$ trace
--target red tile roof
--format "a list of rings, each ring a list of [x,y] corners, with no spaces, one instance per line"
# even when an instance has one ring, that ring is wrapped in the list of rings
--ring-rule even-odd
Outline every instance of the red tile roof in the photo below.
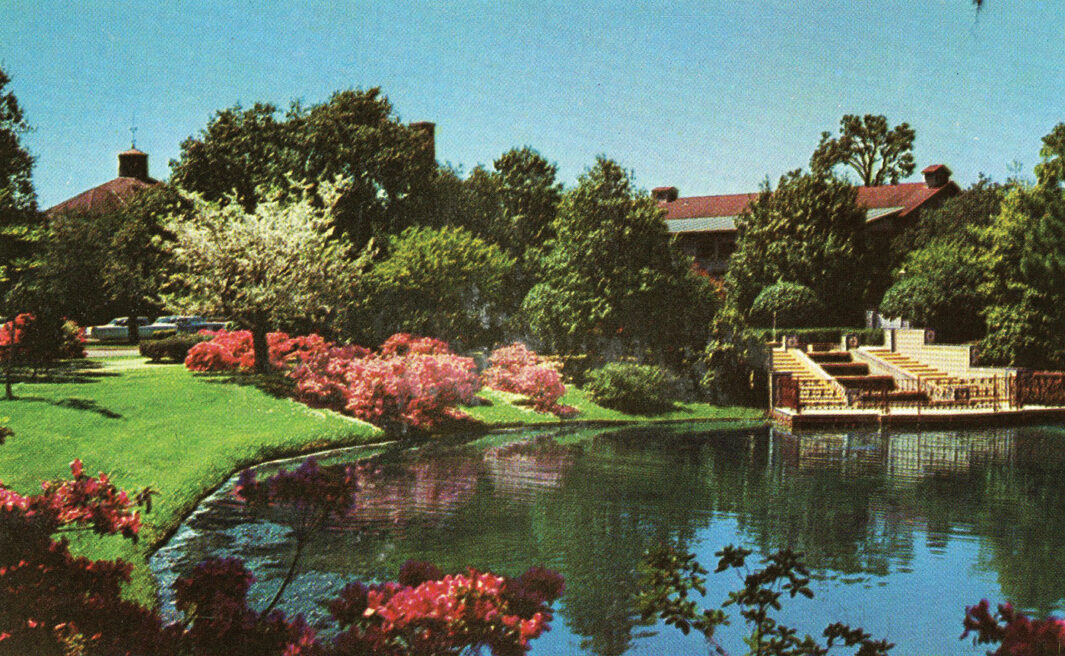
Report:
[[[913,182],[893,185],[857,187],[857,203],[867,209],[898,209],[894,211],[877,214],[876,219],[892,216],[904,217],[933,198],[939,196],[949,197],[961,191],[953,181],[941,187],[929,188],[924,182]],[[666,220],[735,216],[739,215],[750,202],[757,198],[759,193],[726,195],[682,197],[672,202],[660,202],[659,206],[666,209]]]
[[[119,177],[81,193],[48,209],[46,213],[50,215],[67,212],[103,213],[117,208],[124,204],[131,195],[139,191],[160,184],[152,178],[148,181],[127,177]]]
[[[708,196],[680,197],[672,202],[664,202],[658,204],[667,210],[666,220],[726,216],[737,216],[752,201],[757,198],[759,194],[752,194],[743,194]]]

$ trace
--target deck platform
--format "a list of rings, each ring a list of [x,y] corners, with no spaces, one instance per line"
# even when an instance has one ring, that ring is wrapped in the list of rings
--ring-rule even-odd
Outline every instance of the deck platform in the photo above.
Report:
[[[788,408],[774,408],[770,414],[773,422],[790,431],[849,428],[911,428],[930,429],[981,426],[1004,426],[1056,422],[1065,422],[1065,407],[1031,406],[1020,408],[1004,408],[996,410],[989,408],[958,409],[940,409],[893,408],[887,413],[876,410],[824,409],[804,409],[800,414]]]

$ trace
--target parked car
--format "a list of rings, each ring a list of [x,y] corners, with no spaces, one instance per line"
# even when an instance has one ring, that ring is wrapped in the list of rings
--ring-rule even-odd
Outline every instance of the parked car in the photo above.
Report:
[[[86,330],[86,337],[104,342],[109,341],[114,342],[127,340],[129,331],[128,324],[128,317],[118,317],[103,325],[90,327]],[[149,325],[149,321],[148,317],[137,317],[138,329],[138,335],[143,336],[145,327]]]
[[[189,315],[166,315],[156,319],[154,323],[145,327],[155,332],[169,330],[175,330],[180,333],[196,333],[202,330],[208,330],[215,331],[224,329],[226,322],[210,321],[201,316]]]

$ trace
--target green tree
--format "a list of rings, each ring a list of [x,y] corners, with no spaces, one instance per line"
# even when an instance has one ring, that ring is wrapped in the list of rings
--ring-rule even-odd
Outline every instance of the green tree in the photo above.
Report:
[[[758,325],[784,328],[809,327],[816,325],[823,315],[824,309],[816,295],[807,287],[796,283],[780,282],[763,288],[753,302],[751,310],[752,320]]]
[[[33,265],[32,257],[34,246],[39,236],[40,220],[37,208],[37,198],[32,182],[34,159],[22,144],[21,137],[31,129],[13,92],[5,90],[11,79],[0,67],[0,294],[5,295]]]
[[[601,354],[612,345],[640,357],[651,353],[677,364],[686,349],[703,347],[706,327],[712,312],[712,298],[705,281],[691,272],[690,261],[673,248],[660,210],[651,198],[633,188],[629,173],[613,161],[600,157],[592,168],[580,176],[577,186],[564,195],[554,227],[557,235],[545,259],[540,282],[533,286],[522,305],[534,334],[549,348],[566,354]]]
[[[239,105],[218,111],[197,137],[189,137],[182,142],[179,158],[170,162],[172,183],[201,195],[209,201],[225,202],[232,198],[239,202],[246,211],[253,212],[264,190],[288,185],[287,174],[299,175],[294,154],[288,146],[292,138],[290,127],[277,117],[278,108],[270,104],[257,103],[247,110]]]
[[[917,224],[899,234],[892,243],[892,250],[898,263],[902,262],[909,254],[936,239],[949,239],[956,242],[979,247],[985,247],[985,232],[1000,211],[1003,198],[1012,187],[1012,183],[999,184],[982,175],[977,181],[961,193],[947,200],[941,207],[922,212]]]
[[[341,175],[351,181],[343,195],[331,208],[333,227],[361,247],[371,238],[400,232],[405,226],[427,220],[432,208],[427,206],[437,165],[430,155],[432,145],[420,128],[401,124],[393,113],[392,105],[379,89],[337,91],[326,102],[306,107],[294,102],[282,118],[274,105],[257,104],[246,111],[239,106],[219,111],[199,135],[184,140],[179,158],[171,162],[172,182],[211,201],[224,202],[231,195],[250,213],[265,195],[280,192],[297,199],[307,185],[315,192],[319,184]]]
[[[113,301],[124,309],[129,319],[129,341],[138,341],[136,316],[147,314],[161,307],[161,293],[166,282],[170,268],[170,256],[165,245],[173,236],[163,225],[168,217],[188,217],[192,209],[191,204],[170,187],[160,186],[137,193],[119,210],[113,213],[106,223],[109,229],[106,241],[105,256],[100,272],[99,283]]]
[[[562,192],[562,185],[556,181],[557,166],[549,162],[536,151],[527,146],[509,150],[494,161],[493,166],[501,213],[494,226],[498,241],[521,263],[534,264],[542,255],[544,244],[554,237],[553,223],[557,215]]]
[[[887,118],[882,115],[867,115],[863,117],[848,114],[843,116],[840,122],[840,135],[834,138],[830,132],[823,132],[819,143],[810,161],[810,168],[816,172],[828,172],[838,165],[845,165],[856,171],[863,186],[877,186],[887,184],[897,184],[899,180],[912,174],[915,164],[912,152],[915,132],[906,122],[889,129]]]
[[[781,282],[797,283],[811,289],[826,311],[821,320],[830,325],[849,325],[858,320],[863,310],[865,248],[862,237],[866,212],[856,204],[856,190],[846,182],[830,176],[793,171],[781,177],[777,189],[772,191],[767,184],[757,199],[752,202],[737,219],[737,248],[730,260],[725,282],[729,302],[747,320],[755,299],[764,287]]]
[[[962,342],[982,337],[985,332],[983,312],[988,300],[982,291],[988,272],[988,262],[983,249],[971,244],[960,242],[944,237],[936,239],[910,254],[903,265],[904,274],[885,294],[880,307],[882,315],[907,319],[917,326],[934,328],[941,342]]]
[[[501,338],[500,329],[505,317],[506,277],[514,265],[514,260],[495,245],[487,242],[461,227],[412,227],[390,238],[386,256],[369,271],[360,285],[361,300],[352,317],[364,325],[361,332],[375,344],[394,332],[406,332],[437,337],[466,346],[488,346]]]
[[[139,316],[154,313],[161,308],[161,294],[170,266],[164,243],[171,237],[162,225],[169,217],[189,212],[192,206],[171,187],[159,186],[136,193],[124,204],[106,213],[67,213],[50,217],[38,250],[39,263],[19,293],[36,298],[46,298],[55,311],[84,325],[117,315]],[[130,321],[130,341],[137,341],[136,321]]]
[[[764,404],[767,391],[767,373],[769,366],[769,355],[764,338],[750,327],[745,319],[732,304],[727,301],[710,322],[709,339],[705,351],[706,372],[702,381],[702,386],[714,402],[724,405],[739,404],[756,406]]]
[[[553,223],[557,215],[563,187],[556,179],[557,167],[528,146],[509,150],[495,160],[491,169],[476,167],[462,183],[464,197],[462,214],[456,224],[467,226],[476,234],[498,245],[514,259],[514,265],[508,274],[508,311],[514,320],[510,322],[509,333],[521,334],[519,312],[522,301],[539,278],[541,265],[546,252],[546,246],[554,236]]]
[[[286,322],[302,322],[327,328],[340,322],[342,309],[350,303],[350,291],[371,255],[368,248],[356,259],[348,243],[329,238],[330,210],[344,189],[325,183],[319,192],[324,205],[308,195],[298,201],[260,200],[254,212],[247,212],[238,204],[196,200],[195,216],[190,220],[172,222],[169,227],[176,236],[171,248],[177,273],[171,279],[178,291],[167,299],[172,306],[197,313],[223,315],[237,321],[252,332],[256,370],[269,370],[267,332]]]
[[[1036,185],[1032,187],[1019,187],[1008,194],[1002,204],[1002,210],[987,231],[989,271],[982,289],[989,301],[986,311],[988,332],[981,344],[981,353],[990,362],[1009,365],[1037,367],[1065,367],[1065,346],[1060,345],[1060,336],[1065,330],[1065,289],[1061,286],[1065,276],[1065,260],[1060,249],[1065,247],[1065,193],[1057,186]]]
[[[99,283],[106,258],[106,249],[98,246],[109,242],[110,234],[108,217],[79,212],[69,212],[47,217],[46,227],[37,252],[38,265],[32,277],[21,282],[12,295],[21,305],[28,298],[47,298],[61,315],[72,319],[83,325],[90,325],[118,315],[123,311],[112,299],[103,285]],[[85,284],[94,280],[97,284]]]
[[[1039,153],[1042,160],[1035,168],[1038,184],[1043,187],[1052,188],[1059,187],[1065,179],[1065,123],[1058,123],[1049,134],[1043,137],[1043,145]]]

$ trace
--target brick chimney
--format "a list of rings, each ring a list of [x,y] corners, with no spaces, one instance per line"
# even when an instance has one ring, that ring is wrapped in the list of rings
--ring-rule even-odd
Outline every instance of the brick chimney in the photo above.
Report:
[[[435,148],[435,123],[426,121],[414,122],[410,124],[410,128],[422,134],[427,143],[427,153],[431,162],[435,163],[436,159]]]
[[[133,178],[144,181],[150,181],[148,173],[148,155],[145,153],[134,148],[123,152],[118,155],[119,164],[118,171],[118,176],[125,178]]]
[[[657,187],[652,190],[652,196],[655,201],[660,202],[672,202],[678,199],[679,191],[677,187],[669,186]]]
[[[945,186],[950,180],[952,172],[945,164],[935,164],[929,166],[922,170],[922,174],[924,175],[927,188],[937,188]]]

